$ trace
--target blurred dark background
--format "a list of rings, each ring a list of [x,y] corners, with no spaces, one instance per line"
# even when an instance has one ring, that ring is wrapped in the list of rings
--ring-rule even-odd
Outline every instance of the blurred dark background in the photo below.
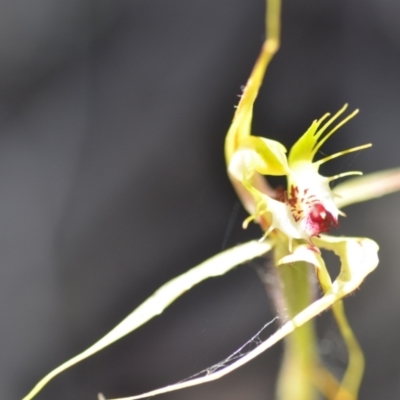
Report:
[[[264,38],[264,0],[22,0],[0,2],[0,371],[0,399],[20,399],[42,376],[101,337],[163,283],[224,248],[261,236],[256,226],[243,233],[240,226],[245,214],[239,206],[226,176],[223,155],[223,140],[233,115],[241,85],[245,84]],[[284,1],[282,49],[272,63],[256,107],[253,133],[277,139],[289,147],[314,119],[349,102],[351,108],[361,108],[360,115],[340,130],[323,150],[327,153],[372,141],[374,148],[339,160],[326,168],[327,174],[359,169],[367,172],[400,165],[400,2],[393,0],[290,0]],[[55,379],[36,399],[41,400],[94,400],[99,391],[114,397],[133,395],[181,380],[225,358],[275,316],[257,272],[263,261],[257,260],[223,277],[206,282],[185,295],[162,315],[118,343]],[[360,399],[400,399],[400,265],[400,234],[399,195],[347,208],[339,234],[367,236],[379,241],[381,265],[346,302],[349,317],[367,356],[367,368]],[[279,345],[222,380],[159,397],[166,400],[240,399],[272,399],[281,349]],[[346,356],[328,312],[320,318],[321,346],[327,365],[340,373]]]

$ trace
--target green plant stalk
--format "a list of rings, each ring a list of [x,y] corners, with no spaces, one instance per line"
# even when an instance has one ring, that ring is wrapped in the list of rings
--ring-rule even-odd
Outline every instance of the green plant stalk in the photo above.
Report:
[[[318,393],[312,382],[312,377],[318,366],[315,325],[313,320],[298,328],[284,339],[284,354],[282,363],[278,378],[277,387],[277,400],[313,400],[318,398]],[[282,265],[277,268],[277,273],[280,289],[280,294],[284,298],[279,302],[284,308],[283,312],[287,319],[291,319],[301,311],[311,304],[313,300],[314,290],[310,272],[310,266],[304,262],[296,262],[292,264]],[[274,256],[276,261],[288,254],[288,248],[285,246],[276,246]]]

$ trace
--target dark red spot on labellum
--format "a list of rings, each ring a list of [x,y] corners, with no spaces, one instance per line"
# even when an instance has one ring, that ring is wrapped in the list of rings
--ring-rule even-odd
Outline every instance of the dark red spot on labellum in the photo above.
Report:
[[[315,203],[311,208],[309,215],[310,221],[314,232],[314,236],[318,236],[320,233],[329,232],[331,226],[338,227],[338,221],[333,217],[331,213],[326,210],[324,206],[320,203]]]

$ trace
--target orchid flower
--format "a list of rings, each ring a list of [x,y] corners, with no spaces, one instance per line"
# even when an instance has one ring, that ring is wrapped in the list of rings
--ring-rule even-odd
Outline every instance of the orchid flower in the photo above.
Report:
[[[321,147],[333,134],[356,114],[357,110],[337,123],[347,108],[347,104],[332,117],[328,114],[315,121],[293,146],[287,157],[285,147],[278,141],[251,135],[251,127],[253,106],[268,65],[279,47],[280,27],[280,0],[267,0],[267,38],[241,97],[225,141],[225,155],[229,177],[249,216],[244,222],[244,228],[252,221],[259,224],[264,233],[260,240],[242,244],[220,253],[165,284],[105,336],[89,348],[53,370],[40,381],[23,400],[30,400],[55,376],[125,336],[165,310],[170,304],[195,285],[206,279],[224,274],[240,264],[269,252],[273,253],[284,312],[280,312],[281,325],[273,335],[242,357],[233,357],[230,362],[220,368],[210,369],[207,374],[143,394],[117,400],[131,400],[145,398],[218,379],[251,360],[282,339],[286,341],[284,360],[278,381],[277,396],[283,400],[310,400],[316,398],[318,389],[327,399],[349,400],[357,398],[364,367],[363,354],[346,318],[342,299],[359,287],[367,275],[375,269],[378,263],[378,245],[369,238],[334,237],[326,235],[332,227],[337,227],[339,217],[344,215],[341,209],[347,205],[381,196],[400,189],[400,170],[396,169],[352,179],[331,189],[330,182],[349,175],[362,175],[356,170],[329,177],[322,176],[318,170],[322,164],[342,155],[367,148],[371,144],[365,144],[316,160],[316,156]],[[340,382],[320,364],[315,346],[315,333],[312,319],[322,312],[331,308],[349,353],[348,366]],[[341,266],[339,275],[333,281],[320,254],[322,249],[334,252],[340,258]],[[313,268],[323,294],[317,300],[312,297],[307,272],[310,264]],[[270,187],[263,176],[286,176],[288,190],[275,190]],[[106,398],[100,393],[99,400]]]

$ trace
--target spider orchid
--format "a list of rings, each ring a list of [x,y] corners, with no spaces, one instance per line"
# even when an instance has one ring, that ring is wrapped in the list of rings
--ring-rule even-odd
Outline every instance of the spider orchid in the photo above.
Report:
[[[244,223],[244,228],[252,220],[258,221],[266,232],[265,237],[276,229],[282,232],[290,242],[290,248],[293,239],[305,239],[312,245],[311,237],[319,237],[321,233],[328,232],[331,226],[338,227],[338,214],[345,215],[338,209],[335,199],[335,195],[329,187],[329,183],[334,180],[349,175],[361,175],[360,171],[351,171],[328,178],[319,174],[318,170],[320,165],[338,156],[363,149],[372,146],[368,144],[337,153],[315,162],[313,158],[322,145],[337,129],[358,112],[357,110],[324,135],[329,126],[347,109],[347,104],[341,110],[323,125],[329,114],[314,122],[306,132],[291,149],[288,159],[286,157],[286,149],[278,142],[268,139],[249,135],[240,142],[237,149],[231,154],[230,149],[231,136],[227,136],[227,149],[228,172],[233,184],[247,209],[251,215]],[[266,182],[260,179],[260,175],[286,175],[288,182],[288,191],[281,193],[274,191],[268,187]]]
[[[279,288],[285,311],[281,325],[275,333],[251,351],[221,368],[212,369],[205,375],[143,394],[118,400],[134,400],[172,391],[218,379],[251,360],[283,338],[286,342],[284,359],[278,383],[278,398],[284,400],[310,400],[316,398],[318,389],[328,400],[356,400],[363,373],[364,361],[362,352],[345,316],[342,298],[354,291],[378,264],[378,245],[372,240],[365,238],[335,237],[326,235],[332,227],[336,227],[344,206],[384,195],[400,189],[400,170],[396,169],[351,179],[332,190],[329,185],[333,180],[350,175],[361,175],[356,170],[329,177],[320,176],[319,168],[323,163],[345,154],[367,148],[369,143],[315,161],[315,156],[323,144],[342,126],[358,112],[355,111],[334,125],[346,110],[346,105],[332,117],[327,114],[315,121],[293,146],[287,157],[285,147],[277,141],[251,135],[251,126],[253,106],[268,65],[279,47],[280,25],[280,0],[267,0],[267,38],[241,97],[225,141],[225,155],[229,177],[249,216],[244,223],[245,228],[252,220],[260,225],[264,233],[261,240],[248,242],[222,252],[165,284],[105,336],[89,348],[53,370],[40,381],[23,400],[30,400],[55,376],[125,336],[156,316],[189,289],[206,279],[224,274],[238,265],[272,251],[280,284]],[[315,347],[315,333],[311,322],[313,318],[331,307],[349,354],[348,366],[340,382],[321,365]],[[334,252],[341,260],[340,274],[332,281],[321,254],[322,249]],[[312,265],[323,294],[317,300],[310,295],[310,280],[305,272]],[[273,190],[262,175],[287,176],[287,190]],[[101,393],[98,399],[106,399]]]
[[[341,197],[332,191],[329,184],[333,180],[350,175],[362,175],[357,171],[350,171],[327,178],[319,174],[320,165],[341,155],[367,148],[370,144],[354,147],[314,162],[315,155],[328,138],[357,113],[357,109],[333,128],[333,124],[346,110],[347,104],[329,120],[329,113],[313,122],[310,127],[292,147],[287,158],[285,146],[276,141],[250,135],[247,124],[237,124],[237,129],[229,131],[226,140],[226,156],[229,176],[238,195],[250,215],[244,222],[244,228],[251,220],[259,223],[265,233],[261,240],[268,238],[274,253],[275,264],[282,270],[277,274],[281,289],[280,299],[276,303],[284,303],[285,318],[290,321],[297,320],[299,311],[305,313],[313,308],[310,296],[309,281],[302,279],[298,271],[305,277],[307,270],[305,263],[314,265],[317,277],[326,299],[330,296],[335,301],[330,305],[349,350],[349,366],[341,385],[319,364],[314,346],[310,345],[315,339],[313,325],[304,326],[287,339],[287,348],[299,348],[295,352],[291,351],[284,359],[278,386],[278,397],[282,399],[311,399],[316,397],[315,383],[319,378],[319,390],[329,399],[356,399],[364,365],[364,359],[360,348],[346,320],[341,298],[355,289],[367,274],[378,265],[377,244],[371,240],[363,238],[333,238],[321,234],[329,232],[331,227],[338,227],[338,216],[343,214],[338,207]],[[342,269],[337,281],[332,282],[321,255],[320,249],[327,249],[335,252],[342,260]],[[286,175],[288,186],[287,191],[272,190],[261,175]],[[246,90],[242,97],[242,102],[246,102]],[[324,376],[321,383],[321,369]]]

